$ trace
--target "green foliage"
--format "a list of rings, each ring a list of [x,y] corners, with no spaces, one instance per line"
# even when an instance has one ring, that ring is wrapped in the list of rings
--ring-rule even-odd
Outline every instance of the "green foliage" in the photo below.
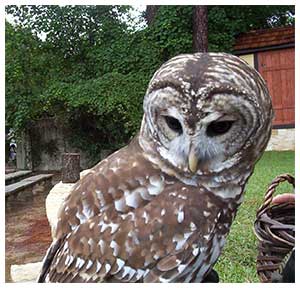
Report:
[[[45,113],[49,116],[55,116],[59,118],[59,122],[63,123],[71,129],[73,136],[71,140],[73,144],[82,149],[87,150],[94,156],[99,155],[100,149],[116,149],[127,143],[129,139],[135,134],[139,127],[142,114],[142,101],[148,79],[144,75],[133,73],[125,75],[117,72],[105,73],[102,77],[94,79],[72,83],[57,82],[50,86],[41,96],[42,105]]]
[[[6,13],[17,16],[17,22],[23,27],[31,30],[37,35],[42,33],[46,34],[47,43],[62,53],[66,57],[72,55],[82,54],[87,47],[93,46],[100,42],[109,40],[111,43],[126,31],[127,25],[120,21],[120,17],[128,12],[129,6],[111,6],[69,5],[64,6],[50,5],[33,5],[19,6],[13,5],[11,6],[6,6]]]
[[[152,25],[141,29],[134,25],[129,13],[131,7],[114,5],[98,6],[80,6],[31,5],[27,6],[6,6],[6,13],[13,15],[17,23],[13,25],[6,22],[6,124],[16,130],[17,136],[24,129],[29,127],[38,119],[51,116],[57,118],[71,129],[72,142],[78,147],[90,151],[93,156],[98,155],[100,149],[117,149],[129,140],[138,130],[142,115],[142,100],[152,74],[163,62],[177,54],[192,52],[192,6],[161,6]],[[208,11],[209,51],[231,51],[235,36],[239,33],[253,29],[280,25],[293,24],[293,6],[209,6]],[[41,41],[41,34],[45,39]]]
[[[231,52],[236,36],[240,33],[246,32],[250,30],[290,25],[294,24],[294,17],[292,17],[295,13],[294,6],[280,6],[272,5],[274,6],[265,5],[257,6],[245,5],[243,6],[208,6],[208,33],[209,51],[220,52]]]
[[[163,62],[178,54],[183,53],[192,53],[192,6],[161,6],[156,16],[155,20],[153,24],[150,28],[148,32],[148,38],[150,42],[155,43],[159,50],[162,58],[161,59]]]
[[[33,95],[40,92],[43,86],[44,80],[42,73],[36,73],[36,71],[40,70],[40,60],[38,48],[38,40],[34,38],[28,30],[18,28],[14,29],[9,23],[6,23],[6,68],[5,72],[6,86],[6,121],[17,130],[21,129],[25,124],[26,120],[31,118],[34,119],[36,115],[35,111],[39,109],[36,99]]]
[[[130,34],[124,34],[112,43],[103,43],[90,51],[87,56],[90,63],[96,63],[94,74],[97,77],[107,73],[116,72],[121,73],[125,75],[129,73],[136,73],[138,72],[144,74],[149,80],[153,73],[161,63],[160,54],[156,45],[147,38],[147,31],[137,31],[136,33]],[[145,85],[144,90],[147,89]]]

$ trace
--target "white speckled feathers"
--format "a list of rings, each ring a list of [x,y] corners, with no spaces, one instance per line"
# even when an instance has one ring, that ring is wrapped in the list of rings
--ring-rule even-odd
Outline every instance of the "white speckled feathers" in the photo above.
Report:
[[[56,238],[63,240],[52,261],[51,265],[45,275],[45,282],[115,282],[122,281],[163,282],[178,281],[185,275],[198,269],[196,265],[200,258],[207,261],[206,273],[210,266],[209,258],[213,250],[206,251],[215,229],[223,229],[228,232],[231,218],[226,228],[216,226],[216,220],[224,213],[217,209],[215,197],[203,188],[195,187],[188,189],[174,178],[159,172],[151,162],[143,161],[144,168],[149,172],[153,171],[153,175],[141,176],[142,170],[138,169],[129,182],[116,172],[131,170],[129,166],[134,165],[130,156],[122,165],[116,153],[93,169],[74,190],[66,200],[62,207],[59,219]],[[142,152],[138,146],[138,142],[133,142],[135,152],[134,162],[143,160]],[[113,171],[110,166],[119,161],[119,167]],[[94,177],[98,177],[102,181],[98,183]],[[138,200],[131,200],[134,196]],[[199,279],[203,278],[204,272]],[[146,162],[149,166],[145,167]]]
[[[96,165],[85,177],[78,182],[60,210],[54,242],[48,251],[38,281],[43,282],[202,282],[219,257],[238,207],[242,201],[245,186],[270,137],[273,113],[271,101],[265,82],[255,70],[235,56],[221,53],[196,53],[174,57],[159,68],[151,80],[144,99],[144,115],[139,134],[130,144]]]

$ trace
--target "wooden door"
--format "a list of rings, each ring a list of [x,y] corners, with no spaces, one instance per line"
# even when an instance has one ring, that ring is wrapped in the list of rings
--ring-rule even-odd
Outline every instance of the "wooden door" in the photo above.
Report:
[[[272,99],[275,112],[275,118],[273,121],[273,125],[295,125],[295,52],[294,48],[288,48],[277,50],[267,51],[258,53],[258,70],[267,83]]]

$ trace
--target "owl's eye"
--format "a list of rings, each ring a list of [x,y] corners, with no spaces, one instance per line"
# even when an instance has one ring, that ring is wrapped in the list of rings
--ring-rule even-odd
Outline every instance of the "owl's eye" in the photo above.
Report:
[[[169,128],[175,132],[181,134],[182,132],[182,127],[180,123],[176,118],[169,116],[164,116],[166,122]]]
[[[229,131],[230,127],[231,128],[234,121],[216,121],[211,123],[210,123],[208,127],[206,132],[209,137],[218,136],[224,134]]]

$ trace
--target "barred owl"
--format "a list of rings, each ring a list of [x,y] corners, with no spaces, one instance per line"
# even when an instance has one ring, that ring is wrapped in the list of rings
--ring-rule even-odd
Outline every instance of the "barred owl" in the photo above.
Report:
[[[238,207],[242,201],[245,185],[269,140],[273,113],[270,97],[264,81],[256,71],[236,56],[222,53],[197,53],[177,56],[162,65],[156,72],[150,82],[143,103],[144,113],[139,134],[126,146],[99,163],[82,179],[76,184],[60,209],[55,238],[44,259],[38,282],[202,282],[219,257]]]

